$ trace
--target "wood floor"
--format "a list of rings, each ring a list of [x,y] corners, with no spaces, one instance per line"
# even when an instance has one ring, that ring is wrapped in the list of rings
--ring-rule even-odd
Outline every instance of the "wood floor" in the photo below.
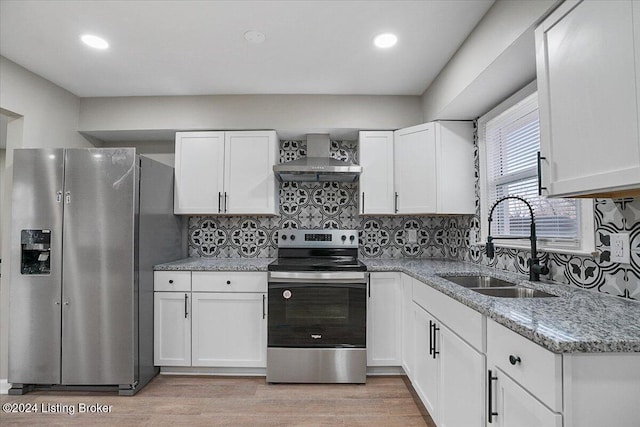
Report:
[[[203,426],[371,426],[399,427],[420,426],[436,427],[416,395],[407,378],[399,376],[368,377],[366,385],[313,385],[267,384],[264,378],[159,375],[134,397],[121,397],[111,393],[65,392],[33,392],[23,396],[0,396],[3,409],[6,403],[36,404],[39,412],[17,414],[0,412],[0,422],[3,426],[16,425],[61,425],[172,426],[176,425]],[[81,404],[92,405],[111,405],[111,413],[78,413]],[[75,409],[75,415],[50,413],[56,408],[65,409],[64,404]],[[42,413],[43,404],[51,412]]]

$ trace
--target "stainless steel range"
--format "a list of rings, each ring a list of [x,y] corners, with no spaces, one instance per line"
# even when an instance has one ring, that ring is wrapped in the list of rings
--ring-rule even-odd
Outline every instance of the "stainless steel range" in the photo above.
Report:
[[[364,264],[358,260],[358,232],[354,230],[286,230],[279,231],[279,258],[269,265],[268,294],[268,333],[267,382],[322,383],[366,383],[366,318],[368,273]]]

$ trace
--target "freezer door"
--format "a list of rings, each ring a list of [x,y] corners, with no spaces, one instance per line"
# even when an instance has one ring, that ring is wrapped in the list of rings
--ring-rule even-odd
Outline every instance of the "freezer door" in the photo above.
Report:
[[[10,311],[9,328],[9,364],[8,381],[15,384],[60,384],[61,315],[62,220],[63,214],[62,202],[64,153],[62,149],[15,149],[14,152],[12,206]]]
[[[138,181],[137,159],[134,149],[67,149],[66,153],[65,172],[64,231],[62,337],[62,383],[66,385],[98,385],[133,384],[135,375],[135,301],[136,295],[134,271],[135,217]]]

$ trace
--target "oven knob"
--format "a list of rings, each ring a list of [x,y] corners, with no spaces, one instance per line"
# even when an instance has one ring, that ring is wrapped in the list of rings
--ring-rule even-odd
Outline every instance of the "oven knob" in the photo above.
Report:
[[[283,239],[281,240],[286,240],[287,238],[287,236],[283,234],[281,238]]]
[[[295,235],[291,234],[290,236],[290,240],[293,240],[291,241],[295,240]]]
[[[350,241],[354,241],[355,240],[355,236],[353,235],[350,236]]]
[[[342,235],[341,238],[341,239],[343,242],[346,241],[346,235]]]

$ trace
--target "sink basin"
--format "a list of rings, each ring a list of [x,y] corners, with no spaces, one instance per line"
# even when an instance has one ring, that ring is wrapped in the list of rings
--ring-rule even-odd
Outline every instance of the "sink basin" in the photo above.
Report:
[[[441,276],[445,279],[455,283],[463,287],[468,288],[479,288],[510,287],[517,286],[513,283],[509,282],[496,278],[489,276]]]
[[[474,291],[484,295],[496,297],[509,298],[530,298],[553,297],[557,297],[556,295],[550,294],[543,291],[528,288],[520,287],[511,287],[509,288],[483,288],[471,289]]]

